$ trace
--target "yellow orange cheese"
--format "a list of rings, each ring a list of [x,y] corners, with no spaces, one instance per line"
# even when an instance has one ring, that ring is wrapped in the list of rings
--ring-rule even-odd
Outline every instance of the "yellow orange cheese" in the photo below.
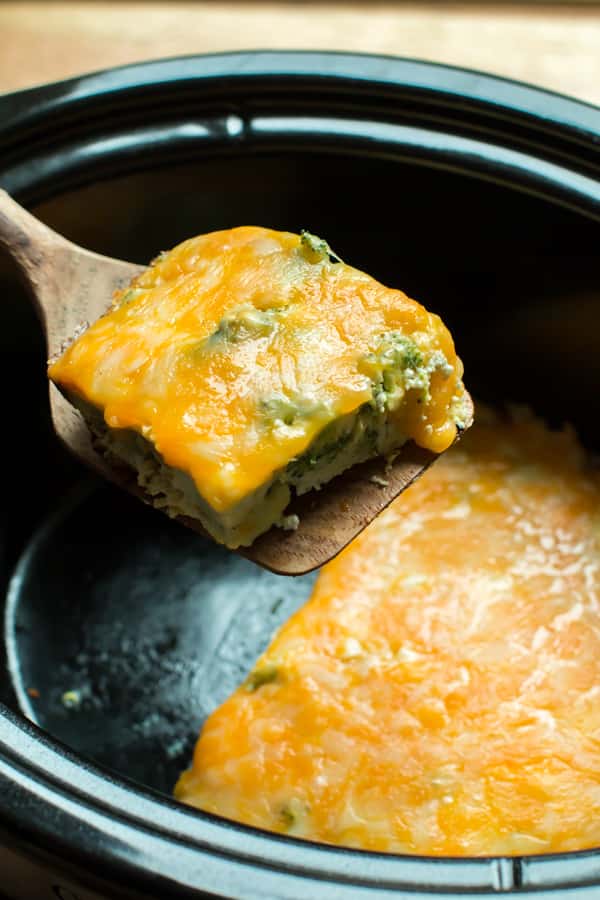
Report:
[[[416,302],[336,259],[323,240],[255,227],[242,227],[192,238],[161,257],[133,283],[131,289],[118,295],[113,310],[92,325],[49,369],[49,375],[69,396],[79,397],[101,411],[110,430],[130,429],[146,438],[165,464],[190,475],[200,496],[218,515],[231,509],[300,457],[329,425],[369,405],[375,409],[374,391],[395,373],[404,376],[392,408],[379,405],[377,415],[393,423],[401,440],[409,438],[437,453],[449,447],[456,435],[463,395],[462,368],[449,333],[439,318]],[[400,373],[396,343],[399,338],[415,350],[411,357],[402,357]],[[416,373],[411,367],[411,358],[418,361]]]
[[[467,435],[320,574],[310,601],[283,627],[246,682],[206,722],[195,750],[193,766],[177,783],[176,797],[199,808],[259,827],[321,841],[380,851],[440,855],[520,854],[581,849],[600,845],[600,481],[570,431],[552,432],[525,414],[505,422],[479,413],[479,420]]]

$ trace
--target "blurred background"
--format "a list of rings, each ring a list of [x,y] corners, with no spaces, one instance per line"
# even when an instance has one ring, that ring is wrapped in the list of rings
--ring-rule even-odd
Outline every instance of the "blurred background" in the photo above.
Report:
[[[217,0],[106,2],[87,0],[16,2],[0,2],[0,93],[101,68],[156,57],[247,48],[275,48],[336,49],[393,54],[465,66],[524,80],[600,105],[600,4],[593,2],[576,3],[392,2],[353,0],[277,2],[273,0]]]

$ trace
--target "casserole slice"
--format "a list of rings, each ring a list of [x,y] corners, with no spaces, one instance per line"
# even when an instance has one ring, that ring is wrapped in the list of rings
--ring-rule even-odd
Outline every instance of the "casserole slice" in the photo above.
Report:
[[[371,277],[343,263],[322,240],[306,233],[299,235],[256,227],[241,227],[192,238],[157,259],[127,290],[117,294],[110,312],[92,325],[49,368],[49,377],[81,411],[104,452],[134,467],[140,485],[156,504],[171,515],[195,518],[216,540],[232,548],[246,546],[274,524],[293,529],[298,522],[285,512],[292,496],[317,488],[351,466],[377,455],[392,453],[410,439],[433,452],[443,452],[470,421],[470,406],[462,382],[462,368],[449,333],[439,318],[399,291],[386,288]]]

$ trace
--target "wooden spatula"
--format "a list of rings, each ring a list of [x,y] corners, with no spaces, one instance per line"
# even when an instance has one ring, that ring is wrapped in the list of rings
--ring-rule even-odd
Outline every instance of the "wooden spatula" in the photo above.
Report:
[[[109,310],[114,291],[124,287],[144,269],[140,266],[95,254],[70,242],[40,222],[0,189],[0,242],[16,262],[29,288],[45,331],[49,358],[59,354],[83,329]],[[288,512],[299,514],[300,524],[297,530],[287,532],[275,527],[242,551],[244,556],[277,573],[288,575],[302,574],[320,566],[336,555],[437,458],[435,454],[420,448],[410,442],[403,447],[391,466],[378,459],[353,467],[320,490],[296,499]],[[124,466],[114,467],[95,451],[87,428],[81,416],[51,383],[50,388],[51,413],[56,433],[69,450],[84,463],[111,481],[149,503],[150,499],[137,484],[134,472]],[[182,523],[204,534],[198,522],[185,518]]]

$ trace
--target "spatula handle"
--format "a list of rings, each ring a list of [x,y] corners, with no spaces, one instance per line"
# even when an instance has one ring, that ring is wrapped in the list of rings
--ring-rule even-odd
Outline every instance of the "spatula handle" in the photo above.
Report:
[[[29,213],[8,195],[4,190],[0,189],[0,246],[4,247],[15,261],[24,277],[32,286],[36,285],[38,274],[46,259],[49,251],[61,243],[65,243],[63,239]]]
[[[4,190],[0,189],[0,248],[4,247],[15,261],[29,289],[46,334],[48,354],[51,358],[71,341],[76,332],[106,312],[115,290],[124,286],[143,271],[143,267],[120,260],[111,259],[77,246],[45,225],[16,203]]]
[[[61,298],[63,281],[68,284],[69,269],[68,263],[73,253],[74,245],[45,225],[21,206],[5,191],[0,188],[0,250],[3,246],[15,262],[26,284],[46,335],[49,352],[54,354],[64,341],[63,328],[65,324]]]

